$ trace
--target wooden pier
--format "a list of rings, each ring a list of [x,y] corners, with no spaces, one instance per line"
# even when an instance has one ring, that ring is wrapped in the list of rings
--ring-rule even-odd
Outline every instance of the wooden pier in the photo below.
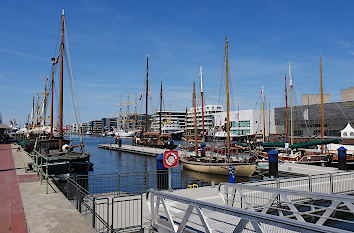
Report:
[[[148,156],[156,157],[160,154],[163,153],[169,149],[152,148],[150,147],[137,146],[127,145],[123,145],[120,147],[116,144],[98,144],[98,148],[120,151],[125,152],[138,154]],[[194,152],[187,152],[189,156],[194,155]],[[182,153],[185,154],[186,152],[184,152]]]
[[[123,145],[120,147],[116,144],[98,144],[98,148],[120,151],[125,152],[138,154],[155,157],[164,152],[165,151],[167,151],[165,149],[155,148],[145,147],[139,146]]]

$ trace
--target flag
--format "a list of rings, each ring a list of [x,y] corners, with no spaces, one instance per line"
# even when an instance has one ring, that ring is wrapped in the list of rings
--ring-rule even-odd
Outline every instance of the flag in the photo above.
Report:
[[[142,96],[143,97],[141,92],[141,95],[139,99],[139,101],[142,100]]]

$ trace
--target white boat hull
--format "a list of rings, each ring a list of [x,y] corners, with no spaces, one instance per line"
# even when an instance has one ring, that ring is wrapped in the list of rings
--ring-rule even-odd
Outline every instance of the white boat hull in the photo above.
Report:
[[[235,176],[244,177],[249,177],[255,172],[256,168],[256,164],[238,163],[223,163],[219,164],[211,163],[207,163],[190,161],[183,159],[181,159],[183,166],[187,169],[199,172],[206,173],[221,175],[229,175],[229,166],[233,166],[235,170]]]
[[[124,137],[134,137],[136,133],[135,131],[128,132],[122,131],[116,131],[115,134],[115,136]]]

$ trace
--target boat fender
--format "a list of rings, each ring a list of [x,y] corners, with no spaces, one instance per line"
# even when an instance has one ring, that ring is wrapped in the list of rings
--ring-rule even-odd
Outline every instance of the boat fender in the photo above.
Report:
[[[66,144],[62,146],[62,151],[68,152],[66,151],[68,151],[70,146],[67,144]]]

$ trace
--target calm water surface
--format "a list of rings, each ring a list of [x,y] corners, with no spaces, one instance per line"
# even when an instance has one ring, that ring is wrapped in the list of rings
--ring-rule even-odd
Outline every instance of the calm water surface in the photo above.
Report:
[[[120,152],[116,151],[97,148],[98,144],[105,144],[114,143],[115,141],[114,137],[85,136],[83,138],[87,150],[90,154],[91,158],[90,160],[94,165],[94,170],[88,173],[90,175],[94,175],[112,173],[128,173],[154,171],[156,170],[156,161],[154,157],[147,156],[124,152]],[[185,169],[183,169],[181,165],[178,168],[174,169],[174,176],[177,172],[178,177],[186,184],[191,184],[196,183],[201,186],[210,185],[213,180],[215,183],[228,182],[228,176],[209,175],[209,174],[196,172]],[[131,144],[131,139],[125,137],[122,141],[123,144]],[[79,143],[79,136],[72,136],[73,144]],[[250,178],[240,178],[237,182],[249,181],[252,179]]]

